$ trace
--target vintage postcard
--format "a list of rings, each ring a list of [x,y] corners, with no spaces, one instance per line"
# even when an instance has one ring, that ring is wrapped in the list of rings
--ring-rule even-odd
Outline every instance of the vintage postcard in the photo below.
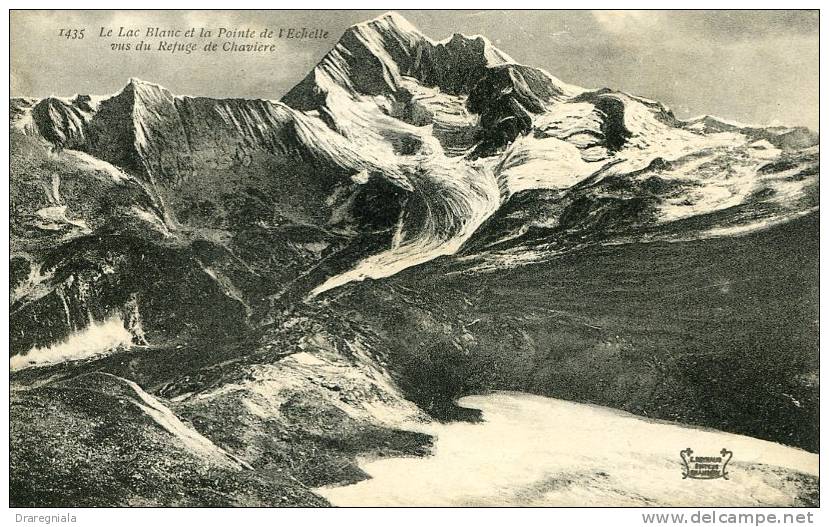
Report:
[[[21,508],[118,507],[819,507],[819,11],[751,11],[127,10],[81,11],[11,10],[9,130],[9,505]]]

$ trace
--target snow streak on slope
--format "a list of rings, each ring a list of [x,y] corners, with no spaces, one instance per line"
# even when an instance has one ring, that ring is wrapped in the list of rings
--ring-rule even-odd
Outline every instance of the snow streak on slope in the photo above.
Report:
[[[168,408],[157,399],[143,390],[135,382],[110,375],[113,378],[126,384],[132,393],[127,394],[131,402],[145,413],[157,424],[175,437],[191,452],[220,466],[224,466],[238,470],[243,469],[251,469],[250,465],[228,453],[201,434],[190,425],[183,422]],[[99,375],[109,375],[105,373]]]
[[[94,321],[88,326],[72,334],[64,341],[45,348],[34,348],[24,355],[15,355],[10,358],[10,369],[13,371],[31,367],[44,366],[69,361],[98,357],[112,353],[119,348],[132,346],[133,335],[126,329],[123,319],[119,314],[101,322]]]
[[[311,292],[311,297],[353,281],[361,281],[367,278],[378,279],[393,275],[407,268],[427,262],[441,256],[453,255],[475,231],[498,207],[500,199],[497,181],[490,170],[481,165],[474,166],[455,158],[434,155],[411,168],[408,177],[414,189],[404,209],[390,249],[366,258],[351,270],[328,279]]]

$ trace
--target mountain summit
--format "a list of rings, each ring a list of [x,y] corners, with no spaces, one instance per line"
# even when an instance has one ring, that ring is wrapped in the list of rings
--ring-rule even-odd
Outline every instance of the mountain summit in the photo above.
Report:
[[[347,30],[335,46],[306,78],[285,96],[285,102],[300,109],[309,110],[324,102],[325,97],[333,90],[339,89],[351,96],[394,95],[405,89],[404,77],[410,77],[429,87],[436,87],[449,94],[467,94],[483,76],[486,68],[514,62],[506,54],[495,48],[484,37],[466,37],[457,33],[447,41],[438,43],[431,40],[396,13],[388,13],[373,20],[353,26]]]
[[[351,109],[354,102],[367,97],[379,99],[386,108],[404,121],[419,125],[426,114],[438,113],[448,97],[463,97],[467,111],[479,116],[491,140],[498,141],[498,134],[514,138],[515,128],[511,125],[502,128],[501,122],[512,118],[524,123],[529,118],[526,111],[539,112],[550,103],[578,94],[584,90],[563,83],[542,70],[517,64],[505,53],[497,49],[483,36],[468,37],[457,33],[437,43],[424,35],[397,13],[388,13],[376,19],[350,27],[335,46],[303,81],[285,95],[283,101],[292,107],[305,111],[318,111],[335,122],[354,118]]]

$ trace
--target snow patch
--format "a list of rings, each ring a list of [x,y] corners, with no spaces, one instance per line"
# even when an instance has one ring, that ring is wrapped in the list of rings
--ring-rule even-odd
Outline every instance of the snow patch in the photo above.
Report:
[[[371,478],[351,485],[315,489],[335,506],[577,506],[587,504],[602,506],[790,506],[795,504],[794,486],[787,479],[794,474],[818,476],[818,456],[798,449],[744,436],[646,419],[616,410],[524,394],[503,392],[490,395],[463,397],[458,403],[464,407],[481,409],[484,421],[480,423],[431,424],[428,431],[436,436],[431,457],[363,460],[359,465]],[[718,455],[723,447],[734,452],[727,480],[683,480],[679,451],[690,446],[697,455]],[[783,474],[776,473],[768,467],[781,467]],[[613,430],[613,440],[608,440],[607,430]]]
[[[104,356],[112,353],[121,348],[128,348],[132,346],[133,335],[126,329],[122,316],[118,314],[100,322],[92,321],[87,327],[75,332],[63,341],[44,348],[35,347],[25,354],[15,355],[10,358],[10,369],[14,371],[32,367],[38,367]]]

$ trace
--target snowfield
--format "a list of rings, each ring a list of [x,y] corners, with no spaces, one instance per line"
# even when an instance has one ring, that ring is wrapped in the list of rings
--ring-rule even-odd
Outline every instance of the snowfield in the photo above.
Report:
[[[366,460],[360,466],[371,478],[352,485],[316,489],[323,496],[337,506],[590,506],[779,506],[797,505],[797,482],[818,476],[818,456],[798,449],[743,436],[645,419],[621,411],[518,393],[501,392],[490,395],[463,397],[458,404],[483,411],[483,423],[434,424],[426,431],[436,436],[433,454],[427,457]],[[689,447],[699,456],[717,456],[723,447],[734,453],[727,467],[728,479],[701,480],[683,479],[680,452]]]

